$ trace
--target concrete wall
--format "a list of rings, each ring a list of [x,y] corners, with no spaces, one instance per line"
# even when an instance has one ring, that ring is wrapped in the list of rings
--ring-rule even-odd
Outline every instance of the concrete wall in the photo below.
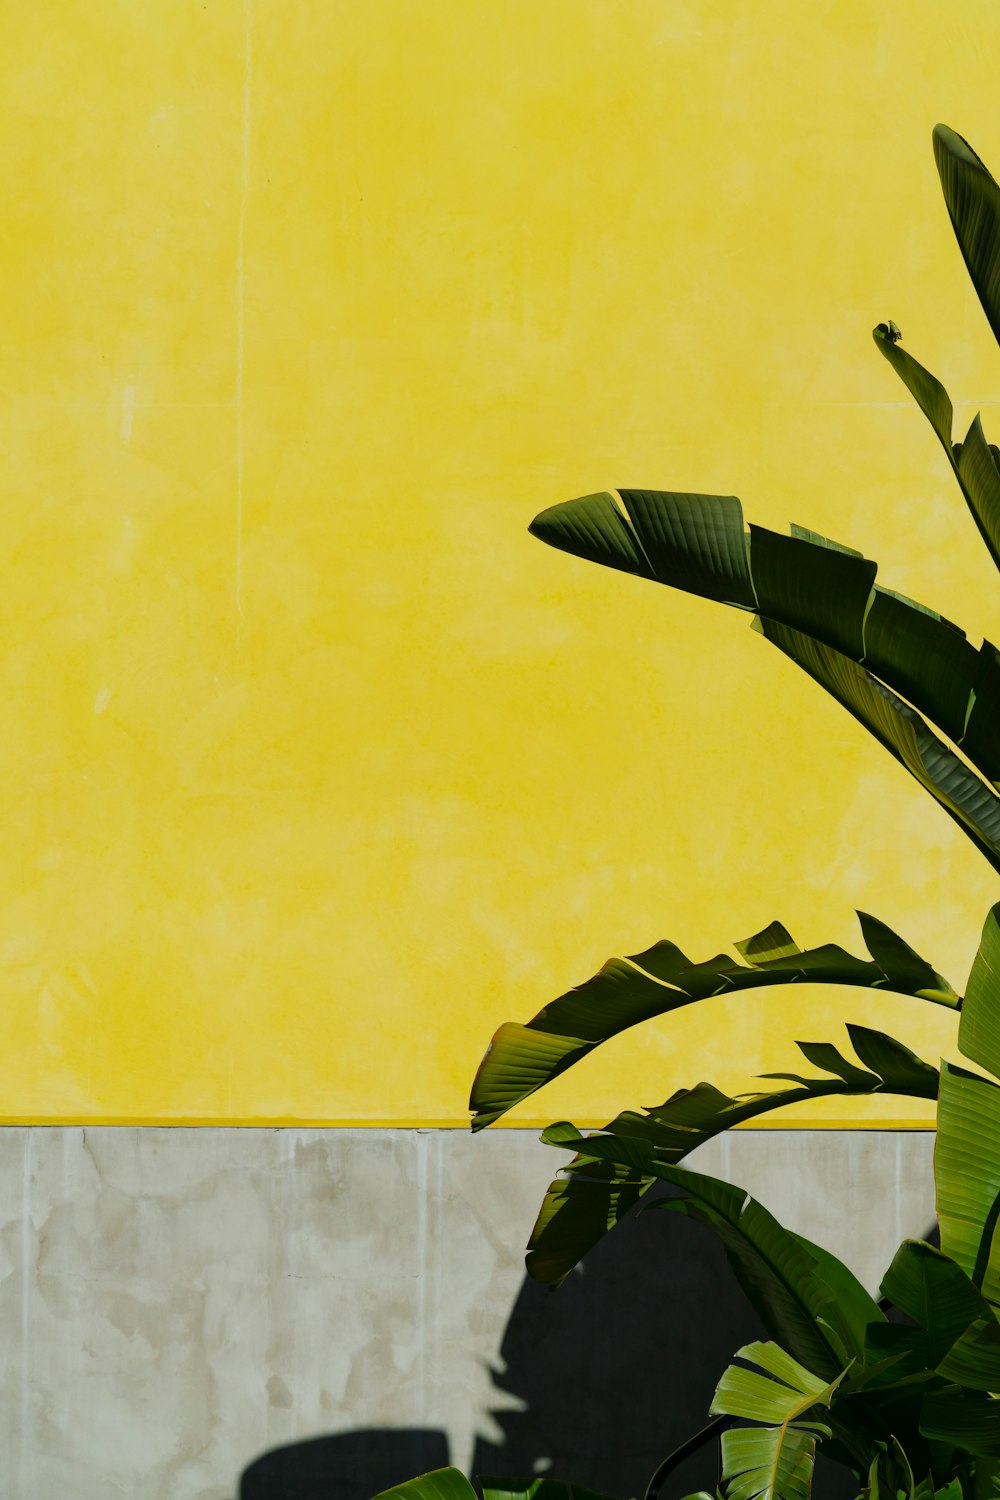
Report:
[[[255,1129],[8,1128],[0,1132],[0,1351],[4,1397],[0,1411],[0,1493],[8,1500],[142,1496],[144,1500],[313,1500],[321,1495],[360,1500],[410,1471],[449,1461],[486,1470],[547,1469],[628,1493],[640,1487],[661,1455],[699,1424],[728,1353],[755,1328],[708,1233],[674,1215],[647,1214],[625,1224],[556,1295],[523,1282],[522,1251],[540,1196],[560,1157],[527,1132],[269,1130]],[[745,1132],[703,1148],[696,1165],[748,1186],[788,1223],[831,1246],[873,1287],[900,1237],[927,1231],[933,1216],[929,1134],[811,1131]]]

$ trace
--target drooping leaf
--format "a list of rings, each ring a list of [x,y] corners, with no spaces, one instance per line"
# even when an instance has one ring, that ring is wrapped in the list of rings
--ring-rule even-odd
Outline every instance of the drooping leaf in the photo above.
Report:
[[[955,464],[952,446],[953,406],[947,391],[941,382],[914,358],[888,333],[886,325],[878,324],[871,333],[877,346],[912,395],[937,436],[950,463]]]
[[[751,1370],[732,1364],[723,1375],[712,1402],[711,1412],[765,1424],[766,1427],[731,1429],[722,1436],[723,1477],[731,1500],[805,1500],[810,1495],[817,1436],[830,1437],[831,1428],[810,1414],[818,1407],[828,1407],[842,1375],[830,1382],[820,1380],[774,1343],[753,1343],[738,1350],[737,1357],[754,1366]]]
[[[624,1111],[605,1127],[606,1133],[644,1140],[659,1160],[677,1164],[699,1145],[737,1124],[808,1099],[855,1092],[891,1092],[906,1096],[933,1099],[937,1097],[938,1072],[892,1038],[866,1027],[847,1027],[861,1059],[869,1065],[872,1082],[863,1089],[851,1088],[841,1075],[817,1079],[788,1074],[795,1087],[731,1097],[706,1083],[678,1092],[663,1104],[644,1112]],[[555,1283],[563,1280],[584,1255],[623,1218],[656,1179],[639,1166],[601,1160],[585,1151],[593,1136],[582,1137],[576,1127],[563,1123],[546,1129],[542,1138],[549,1144],[580,1150],[563,1175],[556,1177],[546,1193],[529,1241],[526,1263],[529,1274],[537,1281]]]
[[[784,1228],[757,1200],[747,1197],[737,1214],[725,1214],[709,1203],[700,1192],[694,1190],[688,1198],[655,1200],[654,1208],[681,1213],[713,1229],[720,1241],[739,1286],[771,1336],[794,1352],[795,1357],[828,1379],[840,1371],[853,1355],[841,1334],[834,1292],[818,1273],[816,1261],[799,1239]],[[660,1170],[685,1175],[684,1167]]]
[[[938,124],[933,131],[934,155],[949,215],[972,281],[995,336],[1000,342],[1000,189],[982,161],[965,139],[944,124]]]
[[[929,715],[938,728],[956,743],[962,740],[970,710],[970,703],[979,675],[979,653],[967,640],[962,632],[939,616],[890,591],[875,588],[864,622],[864,653],[847,653],[919,710]],[[987,775],[1000,774],[1000,756],[993,754],[985,768]]]
[[[608,1039],[641,1022],[665,1014],[699,1000],[746,989],[805,982],[842,984],[911,994],[954,1008],[960,1001],[950,985],[883,924],[866,917],[863,924],[867,939],[874,937],[889,967],[884,968],[874,957],[866,962],[831,944],[807,951],[799,950],[782,927],[776,934],[774,924],[741,946],[747,961],[742,964],[724,954],[694,965],[673,942],[661,942],[636,956],[610,959],[595,977],[548,1004],[528,1024],[506,1022],[496,1033],[475,1077],[470,1100],[474,1129],[483,1128]],[[772,956],[777,944],[782,956]]]
[[[1000,1086],[944,1062],[941,1071],[935,1168],[938,1218],[941,1232],[941,1247],[980,1288],[990,1303],[1000,1304],[1000,1257],[994,1247],[994,1235],[1000,1210]]]
[[[994,867],[1000,872],[1000,797],[931,731],[918,713],[862,668],[844,656],[817,643],[809,637],[767,621],[760,622],[763,634],[827,690],[904,766],[958,824]]]
[[[961,1016],[958,1037],[958,1047],[965,1056],[987,1069],[996,1077],[1000,1077],[1000,905],[995,905],[987,915],[977,953],[971,970]]]
[[[625,567],[617,527],[632,524],[635,536],[633,551],[651,565],[654,580],[712,599],[757,609],[761,620],[796,632],[860,664],[955,740],[964,734],[975,713],[1000,720],[1000,685],[985,672],[983,658],[959,629],[923,605],[874,584],[876,565],[860,555],[799,528],[788,538],[753,525],[745,536],[740,504],[736,498],[657,491],[620,491],[624,515],[611,494],[567,502],[541,513],[529,529],[542,540],[595,561],[605,561],[593,540],[592,515],[599,500],[608,517],[614,517],[614,545],[608,544],[608,566]],[[989,780],[1000,780],[1000,745],[984,733],[972,733],[963,749]]]
[[[686,1197],[656,1200],[654,1208],[683,1214],[711,1227],[720,1239],[742,1289],[770,1333],[802,1363],[825,1379],[832,1379],[855,1354],[856,1334],[851,1309],[837,1306],[837,1289],[824,1278],[820,1261],[807,1242],[783,1228],[765,1208],[742,1189],[709,1176],[657,1161],[648,1142],[610,1134],[586,1138],[563,1124],[559,1144],[576,1147],[588,1157],[638,1168],[650,1177],[682,1189]],[[844,1266],[844,1277],[852,1276]]]
[[[526,1269],[533,1279],[542,1283],[560,1283],[595,1244],[614,1228],[656,1180],[634,1168],[577,1156],[573,1165],[585,1171],[556,1177],[547,1190],[538,1214],[526,1254]]]
[[[466,1476],[454,1467],[446,1467],[415,1477],[381,1492],[373,1500],[479,1500],[475,1490]]]
[[[814,1273],[832,1293],[832,1302],[826,1313],[826,1321],[834,1327],[841,1343],[855,1361],[863,1363],[865,1350],[866,1334],[869,1328],[883,1326],[886,1316],[875,1300],[849,1268],[827,1249],[798,1234],[793,1235],[814,1261]]]

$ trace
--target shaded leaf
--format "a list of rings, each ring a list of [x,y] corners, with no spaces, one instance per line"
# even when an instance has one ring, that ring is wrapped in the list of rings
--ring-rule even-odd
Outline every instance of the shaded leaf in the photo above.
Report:
[[[794,1078],[795,1087],[731,1098],[707,1083],[679,1091],[661,1105],[645,1112],[624,1111],[604,1128],[608,1135],[641,1139],[659,1161],[676,1164],[703,1142],[740,1123],[805,1100],[837,1094],[887,1091],[915,1097],[937,1098],[938,1072],[893,1039],[862,1027],[847,1028],[862,1037],[873,1072],[863,1090],[850,1087],[842,1077]],[[588,1155],[587,1146],[601,1135],[582,1136],[576,1127],[564,1122],[549,1127],[542,1135],[546,1143],[580,1151],[565,1170],[569,1177],[558,1176],[547,1190],[529,1241],[526,1262],[528,1273],[539,1282],[559,1282],[593,1246],[614,1227],[656,1180],[642,1165]],[[861,1325],[870,1320],[872,1300],[864,1292],[865,1312]],[[845,1286],[838,1292],[846,1309],[852,1303]],[[826,1254],[813,1245],[807,1247],[815,1256]]]
[[[989,1305],[961,1267],[946,1254],[925,1242],[911,1239],[903,1242],[880,1285],[883,1294],[902,1312],[914,1320],[925,1337],[926,1364],[935,1367],[959,1337],[979,1318],[989,1311]]]
[[[927,1437],[956,1446],[975,1456],[1000,1458],[1000,1403],[979,1395],[968,1395],[955,1388],[929,1394],[924,1398],[920,1421],[921,1430]]]
[[[948,1380],[977,1391],[992,1392],[1000,1390],[1000,1326],[992,1310],[987,1308],[985,1314],[976,1320],[952,1345],[938,1365],[938,1373]]]
[[[1000,190],[986,167],[967,141],[947,126],[939,123],[933,131],[934,155],[949,215],[972,281],[995,336],[1000,342]]]

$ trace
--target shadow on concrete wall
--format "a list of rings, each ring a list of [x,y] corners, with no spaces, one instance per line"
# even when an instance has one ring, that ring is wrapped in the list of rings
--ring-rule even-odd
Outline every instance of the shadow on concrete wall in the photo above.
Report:
[[[472,1463],[472,1474],[545,1475],[578,1482],[609,1495],[641,1497],[659,1461],[708,1422],[708,1408],[719,1377],[738,1347],[764,1334],[740,1291],[714,1234],[677,1214],[634,1213],[587,1257],[586,1264],[555,1292],[525,1279],[510,1316],[492,1375],[500,1401],[481,1423],[495,1434],[478,1438]],[[340,1432],[266,1452],[244,1471],[238,1500],[367,1500],[403,1479],[452,1462],[463,1465],[467,1455],[450,1453],[444,1430],[388,1429]],[[676,1500],[702,1488],[714,1494],[719,1479],[717,1443],[711,1442],[672,1473],[660,1500]],[[820,1462],[813,1493],[817,1500],[849,1500],[857,1486],[846,1470]],[[936,1225],[924,1237],[938,1243]],[[512,1397],[524,1409],[511,1411]]]
[[[555,1292],[525,1280],[509,1320],[494,1369],[494,1385],[504,1398],[482,1426],[494,1433],[477,1441],[472,1473],[543,1474],[574,1480],[610,1495],[641,1496],[660,1459],[706,1423],[714,1387],[735,1349],[763,1332],[737,1287],[716,1239],[708,1230],[675,1214],[635,1213],[587,1257],[586,1266]],[[464,1465],[467,1454],[450,1454],[443,1430],[384,1429],[337,1433],[273,1450],[256,1459],[242,1475],[239,1500],[364,1500],[402,1479],[451,1462]],[[718,1479],[717,1448],[713,1443],[675,1472],[664,1491],[663,1500],[674,1500],[702,1487],[713,1493]],[[512,1412],[511,1396],[525,1409]]]

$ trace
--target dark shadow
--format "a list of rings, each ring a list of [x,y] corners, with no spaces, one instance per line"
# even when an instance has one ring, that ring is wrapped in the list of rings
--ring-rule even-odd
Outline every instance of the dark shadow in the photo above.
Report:
[[[526,1280],[515,1303],[495,1362],[494,1381],[500,1400],[476,1448],[472,1473],[549,1474],[615,1495],[641,1497],[653,1471],[668,1452],[706,1423],[714,1386],[737,1346],[759,1336],[762,1330],[739,1291],[714,1234],[679,1215],[658,1211],[634,1213],[588,1256],[586,1265],[555,1292]],[[450,1462],[443,1432],[387,1429],[345,1432],[275,1449],[258,1458],[242,1475],[239,1500],[365,1500],[396,1482]],[[718,1475],[716,1443],[686,1463],[665,1489],[661,1500],[672,1500],[699,1487],[714,1491]]]
[[[740,1292],[715,1233],[681,1215],[648,1208],[630,1216],[589,1254],[585,1264],[556,1291],[525,1280],[511,1314],[492,1373],[499,1400],[481,1427],[495,1429],[476,1443],[472,1474],[545,1475],[576,1482],[612,1496],[641,1496],[662,1459],[708,1423],[711,1398],[720,1377],[738,1347],[766,1334]],[[431,1430],[375,1429],[340,1433],[272,1450],[256,1460],[242,1475],[238,1500],[366,1500],[393,1484],[451,1462],[444,1432]],[[660,1500],[676,1500],[702,1489],[714,1494],[719,1478],[717,1437],[674,1469],[660,1491]],[[857,1488],[848,1471],[821,1461],[814,1486],[815,1500],[850,1500]]]
[[[660,1460],[706,1424],[714,1388],[736,1348],[762,1335],[762,1328],[737,1287],[716,1235],[679,1214],[649,1210],[631,1215],[587,1256],[585,1264],[556,1291],[525,1281],[502,1340],[496,1389],[526,1403],[521,1413],[498,1407],[492,1415],[503,1436],[478,1443],[473,1468],[480,1473],[551,1473],[612,1495],[641,1497]],[[664,1489],[663,1500],[702,1488],[714,1492],[718,1478],[718,1446],[712,1442],[682,1465]]]
[[[238,1500],[369,1500],[383,1490],[417,1474],[445,1466],[450,1462],[447,1438],[441,1430],[401,1429],[364,1429],[320,1437],[274,1449],[259,1457],[242,1473]]]

